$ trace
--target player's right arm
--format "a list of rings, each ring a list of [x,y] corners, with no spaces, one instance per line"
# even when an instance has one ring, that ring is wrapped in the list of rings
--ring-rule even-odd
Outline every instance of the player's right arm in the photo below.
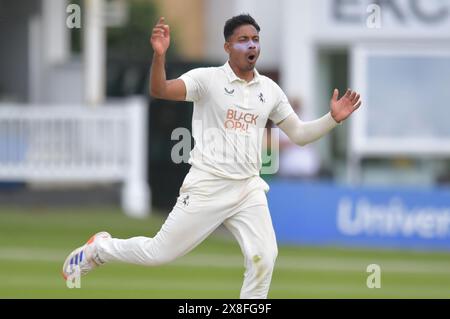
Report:
[[[186,97],[186,87],[184,81],[180,79],[166,80],[165,63],[165,59],[167,50],[170,44],[170,32],[169,25],[164,23],[164,17],[161,17],[156,25],[153,29],[150,41],[154,51],[150,74],[150,80],[149,89],[150,95],[156,98],[177,101],[184,101]]]

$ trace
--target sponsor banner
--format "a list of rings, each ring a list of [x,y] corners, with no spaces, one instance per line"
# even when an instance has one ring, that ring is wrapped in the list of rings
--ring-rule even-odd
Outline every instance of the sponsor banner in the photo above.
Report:
[[[378,1],[370,0],[313,0],[311,10],[315,13],[312,21],[311,32],[317,38],[337,40],[348,39],[353,42],[358,42],[362,39],[393,39],[397,38],[406,39],[441,39],[449,37],[450,19],[450,0],[382,0]],[[305,6],[302,1],[298,6]]]
[[[394,248],[429,249],[450,250],[450,189],[377,188],[361,187],[354,188],[318,183],[308,183],[272,181],[268,195],[269,205],[277,238],[280,243],[296,243],[300,244]]]

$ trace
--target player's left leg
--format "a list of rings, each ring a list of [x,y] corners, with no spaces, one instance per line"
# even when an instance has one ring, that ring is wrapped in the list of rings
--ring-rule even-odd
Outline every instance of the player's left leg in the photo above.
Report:
[[[249,193],[243,204],[236,213],[227,219],[224,224],[232,233],[239,243],[245,259],[245,265],[246,269],[244,277],[244,282],[241,291],[240,298],[245,299],[255,298],[262,299],[266,298],[269,290],[274,266],[278,251],[276,241],[275,233],[273,228],[265,194],[262,189],[256,189]]]

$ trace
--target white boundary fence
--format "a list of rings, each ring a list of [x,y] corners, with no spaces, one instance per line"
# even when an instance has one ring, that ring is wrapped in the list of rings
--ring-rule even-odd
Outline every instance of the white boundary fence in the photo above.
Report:
[[[6,103],[0,103],[0,180],[5,181],[48,182],[123,182],[122,197],[122,207],[127,214],[134,217],[146,217],[150,210],[150,190],[146,181],[147,149],[147,106],[144,100],[134,97],[116,103],[97,107],[77,106],[48,106]]]

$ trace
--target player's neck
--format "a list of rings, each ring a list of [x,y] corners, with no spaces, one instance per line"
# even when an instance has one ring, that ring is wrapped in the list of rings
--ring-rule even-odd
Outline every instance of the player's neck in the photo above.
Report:
[[[249,82],[253,80],[254,76],[254,70],[247,71],[243,71],[241,70],[230,61],[228,62],[231,68],[238,78],[245,80],[247,82]]]

